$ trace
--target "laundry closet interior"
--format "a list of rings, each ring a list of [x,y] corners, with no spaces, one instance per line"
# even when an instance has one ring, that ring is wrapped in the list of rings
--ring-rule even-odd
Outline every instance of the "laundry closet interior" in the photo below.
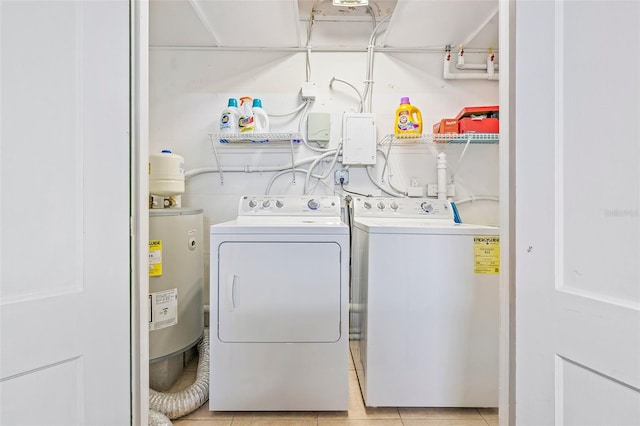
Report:
[[[473,415],[469,424],[498,424],[500,54],[498,1],[369,0],[151,1],[149,4],[149,197],[150,276],[150,386],[160,394],[175,390],[183,377],[206,382],[209,400],[182,419],[225,418],[241,412],[313,412],[319,425],[322,413],[350,413],[356,394],[366,410],[396,410],[400,424],[418,424],[408,421],[413,409],[460,410],[463,416]],[[211,369],[207,378],[193,379],[204,341]]]

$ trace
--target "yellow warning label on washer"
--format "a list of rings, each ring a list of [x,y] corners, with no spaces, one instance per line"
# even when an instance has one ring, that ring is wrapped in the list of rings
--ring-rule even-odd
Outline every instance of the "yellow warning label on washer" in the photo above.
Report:
[[[162,240],[149,240],[149,276],[162,276]]]
[[[499,274],[500,268],[500,244],[498,236],[474,236],[474,273],[479,274]]]

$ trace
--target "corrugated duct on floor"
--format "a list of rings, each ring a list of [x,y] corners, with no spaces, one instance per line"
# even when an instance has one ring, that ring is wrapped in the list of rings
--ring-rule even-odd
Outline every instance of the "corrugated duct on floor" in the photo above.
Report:
[[[199,408],[208,401],[209,391],[209,330],[205,329],[202,339],[198,345],[199,358],[196,378],[193,384],[192,384],[182,391],[174,393],[163,393],[150,389],[149,402],[149,426],[168,426],[172,425],[171,419],[175,419],[186,415],[194,411]]]

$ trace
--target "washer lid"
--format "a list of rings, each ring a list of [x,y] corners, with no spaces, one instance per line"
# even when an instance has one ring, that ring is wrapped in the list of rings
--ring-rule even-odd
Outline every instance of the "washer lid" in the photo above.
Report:
[[[440,235],[499,235],[499,227],[479,225],[452,223],[446,220],[410,219],[368,218],[355,218],[353,222],[354,227],[369,233],[384,234],[417,234]]]

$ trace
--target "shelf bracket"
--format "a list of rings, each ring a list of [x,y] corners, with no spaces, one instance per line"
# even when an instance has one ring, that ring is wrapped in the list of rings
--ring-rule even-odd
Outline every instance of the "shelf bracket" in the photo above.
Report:
[[[297,183],[296,182],[295,171],[294,148],[294,136],[292,133],[290,136],[290,143],[291,161],[291,165],[293,184]]]
[[[209,136],[211,143],[214,155],[218,169],[220,177],[220,182],[222,186],[224,183],[223,168],[219,160],[219,158],[216,147],[216,141],[213,134],[209,134]]]

